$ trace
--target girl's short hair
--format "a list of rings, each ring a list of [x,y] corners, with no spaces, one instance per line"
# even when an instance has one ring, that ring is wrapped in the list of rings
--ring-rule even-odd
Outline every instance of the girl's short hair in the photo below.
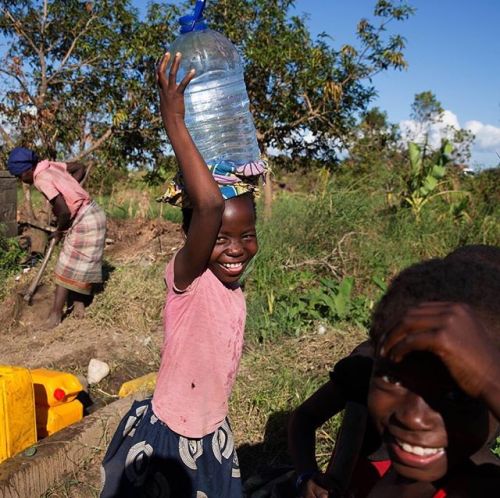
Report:
[[[397,325],[409,309],[423,302],[434,301],[448,301],[467,304],[472,307],[495,342],[500,346],[499,304],[500,288],[500,271],[494,266],[477,261],[458,258],[444,258],[431,260],[416,264],[404,270],[394,279],[389,288],[374,310],[370,332],[370,336],[376,343],[387,332]]]

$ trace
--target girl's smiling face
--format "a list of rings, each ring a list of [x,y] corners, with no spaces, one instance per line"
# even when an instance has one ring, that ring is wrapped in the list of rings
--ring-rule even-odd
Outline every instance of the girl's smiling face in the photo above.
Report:
[[[209,267],[218,279],[226,285],[234,284],[239,280],[251,259],[255,256],[258,246],[255,224],[256,220],[253,200],[251,194],[245,194],[226,200],[221,226],[218,237],[210,258]]]
[[[442,478],[454,464],[465,461],[487,443],[490,431],[488,410],[482,401],[468,397],[458,388],[443,364],[434,354],[416,352],[410,354],[399,363],[395,363],[385,358],[377,357],[375,361],[368,399],[368,406],[373,419],[385,442],[395,470],[400,475],[412,480],[432,482]]]

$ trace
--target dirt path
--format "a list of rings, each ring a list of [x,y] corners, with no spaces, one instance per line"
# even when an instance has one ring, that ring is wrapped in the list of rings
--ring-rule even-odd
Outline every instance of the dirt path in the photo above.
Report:
[[[69,315],[61,325],[52,330],[44,331],[40,330],[39,325],[47,315],[53,294],[53,285],[51,281],[52,269],[56,258],[54,257],[30,306],[25,304],[19,293],[28,286],[37,269],[23,275],[10,294],[0,305],[0,313],[3,323],[1,363],[6,364],[15,364],[30,367],[41,367],[67,368],[78,371],[86,367],[91,357],[105,357],[106,361],[118,364],[124,358],[129,358],[131,348],[136,342],[136,329],[120,327],[119,333],[110,326],[102,326],[92,315],[93,303],[87,310],[87,317],[79,321]],[[112,284],[120,269],[162,264],[167,261],[179,246],[182,240],[178,226],[167,221],[115,220],[108,220],[108,238],[114,242],[108,244],[105,253],[105,272],[109,280],[100,294],[96,296],[95,306],[105,298],[108,284]],[[155,343],[159,340],[155,333]],[[158,314],[158,326],[161,318]],[[149,282],[142,282],[146,287]]]

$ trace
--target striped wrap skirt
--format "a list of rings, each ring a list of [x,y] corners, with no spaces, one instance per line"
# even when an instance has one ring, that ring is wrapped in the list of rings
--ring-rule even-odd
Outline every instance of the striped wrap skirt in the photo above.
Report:
[[[92,284],[102,282],[102,262],[106,232],[106,217],[104,212],[94,201],[84,207],[77,213],[65,237],[55,269],[55,280],[58,285],[81,294],[91,295],[92,290]]]

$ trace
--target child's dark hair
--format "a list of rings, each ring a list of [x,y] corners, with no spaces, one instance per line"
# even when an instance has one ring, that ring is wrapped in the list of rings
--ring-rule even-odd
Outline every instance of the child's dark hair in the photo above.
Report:
[[[382,335],[392,329],[403,317],[408,309],[424,302],[437,301],[447,301],[467,304],[472,307],[495,342],[500,346],[499,298],[500,294],[500,271],[492,265],[485,264],[472,260],[463,260],[459,258],[447,258],[426,261],[412,266],[404,270],[394,279],[389,288],[374,310],[370,332],[370,336],[374,342],[378,342]]]
[[[182,208],[182,228],[185,234],[187,234],[191,221],[193,212],[193,208]],[[246,195],[251,196],[252,203],[254,211],[255,217],[257,216],[255,199],[254,195],[250,192],[249,193],[241,194],[242,195]]]
[[[468,245],[459,247],[449,254],[447,255],[445,259],[459,259],[465,261],[476,261],[476,262],[489,264],[494,266],[500,271],[500,247],[490,245],[478,244],[476,245]]]

